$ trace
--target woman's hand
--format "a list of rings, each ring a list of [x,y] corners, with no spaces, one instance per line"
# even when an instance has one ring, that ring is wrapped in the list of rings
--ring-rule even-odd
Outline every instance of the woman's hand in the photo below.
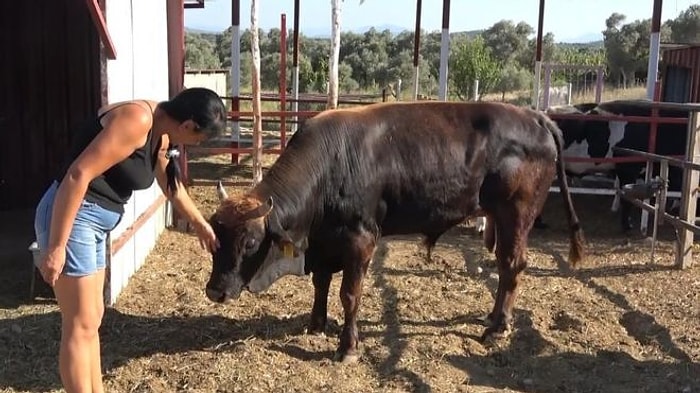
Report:
[[[220,245],[214,231],[208,222],[202,221],[194,224],[194,228],[198,238],[202,247],[212,253],[216,252]]]
[[[39,270],[45,282],[53,288],[62,271],[65,263],[66,253],[65,247],[56,247],[48,250],[44,257],[42,262],[39,267]]]

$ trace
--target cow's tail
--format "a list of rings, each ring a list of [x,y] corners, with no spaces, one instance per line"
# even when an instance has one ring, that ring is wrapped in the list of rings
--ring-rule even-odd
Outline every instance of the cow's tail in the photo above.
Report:
[[[575,267],[583,260],[585,255],[584,248],[584,234],[574,208],[566,177],[565,166],[562,156],[563,148],[563,141],[562,132],[556,124],[546,115],[539,113],[541,117],[542,125],[549,131],[553,138],[557,149],[557,158],[556,167],[560,188],[560,193],[564,200],[566,206],[569,229],[570,242],[569,259],[570,264]]]

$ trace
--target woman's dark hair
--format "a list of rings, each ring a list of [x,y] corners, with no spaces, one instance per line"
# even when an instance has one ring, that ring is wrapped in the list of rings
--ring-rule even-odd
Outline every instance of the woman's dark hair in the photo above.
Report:
[[[226,124],[226,109],[221,98],[213,91],[209,89],[200,87],[189,88],[184,90],[168,101],[160,102],[158,106],[171,117],[180,122],[191,120],[196,124],[196,131],[205,133],[208,138],[214,137],[219,135],[224,131]]]
[[[224,131],[226,124],[227,112],[222,100],[215,92],[209,89],[200,87],[196,87],[183,90],[170,100],[161,102],[157,105],[169,116],[177,121],[181,122],[192,120],[196,126],[195,131],[204,133],[208,139],[218,136]],[[166,167],[167,187],[173,195],[177,193],[177,180],[181,179],[181,172],[178,163],[177,154],[172,146],[168,147],[168,156],[169,160]]]

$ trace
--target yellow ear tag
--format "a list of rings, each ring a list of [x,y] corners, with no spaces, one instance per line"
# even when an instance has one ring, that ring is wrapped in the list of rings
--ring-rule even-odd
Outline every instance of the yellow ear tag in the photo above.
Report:
[[[293,258],[294,254],[294,248],[292,244],[286,243],[283,246],[283,255],[287,258]]]

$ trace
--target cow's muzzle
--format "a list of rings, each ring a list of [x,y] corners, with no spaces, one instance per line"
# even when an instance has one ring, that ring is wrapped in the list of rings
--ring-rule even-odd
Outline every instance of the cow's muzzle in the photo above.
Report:
[[[214,302],[220,303],[224,303],[227,299],[226,293],[224,291],[220,291],[210,288],[206,288],[205,292],[208,299]]]

